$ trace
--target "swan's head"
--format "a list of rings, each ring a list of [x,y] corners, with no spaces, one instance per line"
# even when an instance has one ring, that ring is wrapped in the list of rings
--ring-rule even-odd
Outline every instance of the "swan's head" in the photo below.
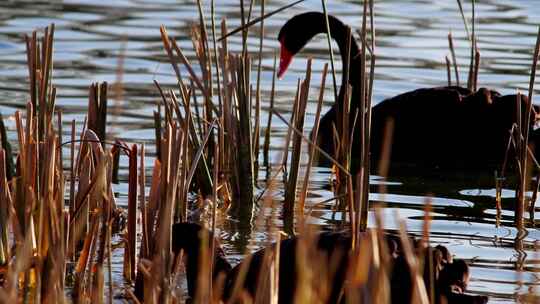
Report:
[[[280,30],[278,37],[281,46],[280,53],[280,61],[278,73],[278,77],[281,78],[286,71],[292,60],[293,56],[299,52],[316,34],[324,32],[325,24],[324,14],[317,12],[307,12],[294,16],[286,22]]]

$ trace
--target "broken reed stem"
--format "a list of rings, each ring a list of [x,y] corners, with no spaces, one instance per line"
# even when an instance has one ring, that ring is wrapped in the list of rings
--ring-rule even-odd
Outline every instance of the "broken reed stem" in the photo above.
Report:
[[[446,57],[445,55],[445,59],[447,72],[448,87],[450,87],[452,85],[451,74],[451,65],[450,60],[447,55]]]

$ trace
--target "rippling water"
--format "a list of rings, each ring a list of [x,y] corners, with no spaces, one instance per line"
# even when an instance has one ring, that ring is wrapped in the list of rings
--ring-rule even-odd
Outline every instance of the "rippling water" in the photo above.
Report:
[[[154,153],[152,113],[159,98],[152,80],[157,80],[164,85],[174,85],[177,80],[165,58],[158,27],[163,23],[178,40],[186,55],[194,61],[189,27],[198,21],[196,4],[191,1],[158,0],[110,0],[105,2],[93,0],[53,0],[48,2],[18,1],[0,1],[0,111],[8,118],[23,107],[27,99],[27,69],[23,35],[52,22],[56,23],[54,63],[54,83],[58,88],[57,106],[63,111],[65,124],[75,120],[81,128],[86,110],[89,83],[97,81],[122,82],[123,94],[111,94],[108,127],[108,139],[119,138],[128,142],[146,143],[150,154]],[[532,243],[540,238],[539,229],[527,229],[524,251],[515,251],[512,244],[517,232],[513,227],[512,190],[504,191],[501,225],[496,226],[495,196],[492,179],[488,177],[479,184],[479,178],[465,173],[444,174],[439,172],[412,175],[395,172],[386,184],[388,194],[384,196],[376,191],[381,179],[373,175],[371,200],[386,202],[385,212],[388,229],[396,229],[395,213],[406,219],[409,232],[421,233],[423,209],[427,193],[433,196],[432,242],[445,244],[459,257],[470,260],[472,267],[471,292],[490,294],[492,302],[515,302],[519,295],[539,286],[540,255],[533,252]],[[469,48],[461,18],[455,1],[417,0],[375,1],[377,58],[374,91],[374,103],[396,94],[421,87],[446,85],[445,55],[449,55],[447,37],[449,31],[453,32],[462,82],[466,77]],[[478,84],[507,93],[527,90],[532,53],[540,19],[540,8],[537,1],[519,0],[477,0],[478,42],[482,57]],[[293,62],[286,76],[277,83],[276,106],[281,113],[290,113],[297,78],[303,77],[307,55],[314,57],[314,84],[318,82],[323,65],[328,59],[325,40],[318,36]],[[263,52],[263,109],[267,109],[274,54],[279,51],[276,36],[281,25],[292,15],[309,10],[321,10],[319,1],[306,1],[296,7],[267,19]],[[317,204],[332,197],[328,170],[320,168],[312,174],[308,205],[313,208],[311,222],[325,226],[333,226],[341,216],[332,212],[332,202]],[[224,242],[231,259],[237,260],[247,248],[251,250],[261,246],[268,237],[264,227],[256,225],[252,231],[237,231],[226,217],[220,220]],[[361,23],[361,6],[354,1],[329,1],[329,11],[357,29]],[[216,7],[216,20],[226,19],[230,29],[240,25],[239,1],[219,0]],[[272,160],[278,156],[287,126],[274,118],[272,129]],[[121,253],[118,249],[115,253],[114,273],[118,285],[122,285]],[[249,43],[252,51],[257,52],[258,28],[250,33]],[[239,35],[229,38],[230,50],[237,51],[242,47]],[[315,104],[308,105],[306,126],[311,126],[314,120]],[[268,0],[266,11],[271,11],[289,2]],[[127,186],[123,184],[116,187],[120,202],[125,202]],[[13,121],[8,119],[9,135],[12,142],[16,140]],[[117,72],[120,58],[124,58],[121,78]],[[514,271],[517,263],[524,263],[524,272]],[[278,190],[274,207],[279,208],[281,194]],[[326,109],[330,106],[331,91],[328,87]],[[153,164],[152,155],[146,161],[148,168]],[[261,214],[268,216],[272,210],[262,210]],[[265,174],[261,173],[260,185],[264,184]],[[470,16],[470,7],[466,6],[466,14]],[[254,16],[260,15],[256,6]],[[268,115],[262,114],[263,123]]]

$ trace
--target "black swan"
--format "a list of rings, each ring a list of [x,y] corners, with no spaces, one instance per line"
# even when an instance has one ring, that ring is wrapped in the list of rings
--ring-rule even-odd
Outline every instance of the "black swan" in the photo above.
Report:
[[[222,295],[223,300],[229,300],[237,276],[244,262],[234,267],[229,264],[217,240],[208,229],[194,223],[178,223],[173,226],[172,243],[173,253],[178,254],[182,249],[186,271],[189,295],[193,300],[197,291],[196,283],[199,270],[199,256],[203,237],[209,240],[214,240],[214,280],[221,273],[225,275],[225,280]],[[475,296],[463,294],[467,286],[469,271],[466,263],[459,260],[452,261],[451,255],[444,246],[426,249],[432,253],[432,259],[437,279],[435,289],[437,299],[443,294],[448,304],[487,303],[487,296]],[[343,232],[322,232],[315,237],[317,250],[321,255],[316,258],[303,260],[305,267],[316,267],[322,263],[336,265],[329,289],[327,303],[345,302],[342,293],[345,283],[346,272],[349,267],[348,253],[350,248],[350,234]],[[283,239],[280,244],[279,287],[279,303],[293,303],[297,278],[296,269],[297,265],[296,252],[298,238]],[[387,241],[394,265],[390,277],[392,303],[410,303],[411,293],[411,277],[409,267],[401,253],[398,238],[388,236]],[[256,292],[260,275],[268,273],[269,269],[264,269],[263,262],[266,248],[253,253],[250,257],[244,284],[245,291],[253,298]],[[324,272],[320,265],[316,273],[324,280]],[[438,299],[432,303],[439,303]]]
[[[487,165],[502,165],[512,125],[517,120],[517,95],[502,96],[497,92],[482,88],[476,92],[460,87],[449,87],[424,88],[405,93],[383,101],[372,108],[371,153],[373,161],[378,159],[384,138],[384,131],[387,120],[392,118],[394,122],[391,161],[392,165],[400,164],[429,168],[464,168],[477,167],[484,170]],[[326,33],[325,19],[324,14],[317,12],[307,12],[293,17],[284,24],[279,33],[278,38],[281,45],[280,65],[278,75],[283,75],[292,59],[316,34]],[[360,106],[360,50],[354,39],[351,39],[349,58],[346,53],[350,28],[335,17],[328,16],[331,35],[338,44],[344,68],[341,75],[348,75],[348,83],[352,88],[350,114],[356,113]],[[317,141],[318,145],[327,153],[334,156],[333,125],[340,120],[336,115],[338,108],[343,105],[344,89],[347,83],[343,77],[337,101],[321,119]],[[531,116],[530,135],[530,143],[540,142],[540,133],[532,130],[540,107],[534,106]],[[355,167],[354,157],[358,157],[360,149],[360,129],[356,128],[352,148],[353,172]],[[520,100],[522,111],[521,117],[525,118],[527,99],[524,95]],[[319,156],[316,163],[321,166],[327,166],[331,164],[326,158]],[[351,64],[348,71],[346,64],[347,60]],[[351,114],[349,126],[353,126]]]

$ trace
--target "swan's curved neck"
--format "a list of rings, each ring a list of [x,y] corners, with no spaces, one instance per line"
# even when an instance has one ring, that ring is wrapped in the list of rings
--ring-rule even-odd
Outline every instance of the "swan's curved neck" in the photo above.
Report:
[[[330,32],[332,37],[338,45],[342,62],[342,78],[339,96],[339,102],[343,102],[345,90],[348,84],[352,86],[351,106],[356,107],[360,101],[355,96],[359,90],[361,78],[360,77],[361,70],[360,61],[360,51],[352,33],[351,28],[332,16],[329,16],[329,20]],[[327,32],[325,28],[324,33]]]

